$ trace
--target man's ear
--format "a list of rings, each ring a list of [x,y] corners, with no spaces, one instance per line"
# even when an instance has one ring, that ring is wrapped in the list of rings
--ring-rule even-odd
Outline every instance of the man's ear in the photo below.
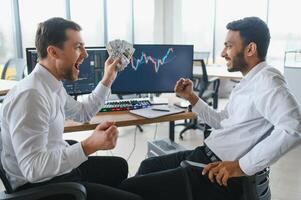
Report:
[[[248,44],[246,48],[246,52],[247,56],[252,56],[257,55],[257,47],[256,43],[252,42]]]
[[[47,52],[50,57],[54,58],[58,58],[58,51],[57,47],[51,45],[47,47]]]

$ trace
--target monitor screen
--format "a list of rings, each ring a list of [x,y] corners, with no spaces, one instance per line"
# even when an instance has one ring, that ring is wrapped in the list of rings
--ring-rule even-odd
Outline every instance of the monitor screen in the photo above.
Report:
[[[174,92],[174,87],[178,79],[182,77],[185,78],[192,78],[193,52],[193,45],[149,45],[151,44],[143,45],[134,45],[135,51],[130,64],[122,71],[118,73],[117,77],[112,86],[112,93],[117,94],[149,93],[153,93]]]
[[[87,94],[91,92],[97,85],[101,79],[103,75],[104,71],[104,64],[108,56],[107,50],[103,47],[86,47],[87,52],[89,56],[83,62],[80,66],[80,70],[79,77],[77,81],[63,81],[63,84],[68,94],[73,95]],[[38,59],[37,52],[35,48],[26,48],[26,54],[28,74],[32,71],[36,64]]]

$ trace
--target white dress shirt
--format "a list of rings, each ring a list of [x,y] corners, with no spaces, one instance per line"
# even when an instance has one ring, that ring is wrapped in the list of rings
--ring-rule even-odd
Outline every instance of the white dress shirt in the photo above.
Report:
[[[66,93],[61,81],[59,81],[41,65],[37,64],[34,70],[31,74],[21,81],[7,94],[0,111],[2,151],[1,154],[1,160],[11,185],[15,188],[29,182],[39,182],[48,180],[52,178],[69,172],[87,160],[80,143],[70,146],[63,140],[64,123],[65,119],[70,119],[81,122],[87,122],[99,111],[110,92],[110,89],[99,83],[93,92],[82,102],[78,102]]]
[[[199,114],[200,118],[214,129],[210,135],[204,142],[222,161],[234,161],[238,160],[241,168],[247,175],[252,175],[276,162],[280,157],[301,141],[301,115],[299,106],[294,97],[288,89],[284,78],[279,71],[272,67],[268,66],[266,62],[261,62],[248,73],[233,90],[229,98],[229,101],[225,109],[219,112],[214,110],[200,99],[193,108],[193,111]]]

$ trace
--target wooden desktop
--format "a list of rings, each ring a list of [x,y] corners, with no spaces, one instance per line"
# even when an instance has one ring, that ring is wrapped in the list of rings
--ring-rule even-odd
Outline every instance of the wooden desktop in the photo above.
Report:
[[[174,129],[175,121],[195,118],[196,116],[195,114],[190,112],[186,112],[165,116],[152,119],[148,119],[132,114],[128,111],[117,111],[115,112],[105,112],[99,113],[94,117],[92,119],[89,123],[81,123],[75,122],[70,120],[65,122],[65,127],[64,132],[72,132],[89,130],[93,130],[99,123],[107,121],[115,121],[117,126],[120,127],[126,126],[139,125],[164,122],[169,122],[170,127],[169,128],[169,136],[172,141],[174,141]],[[18,82],[16,81],[0,80],[0,95],[6,95],[9,90]]]
[[[170,140],[174,141],[174,136],[175,132],[174,131],[175,121],[179,120],[190,119],[197,117],[194,113],[190,112],[186,112],[165,116],[152,119],[148,119],[132,114],[128,111],[116,111],[114,112],[103,112],[99,113],[94,117],[92,119],[89,123],[81,123],[75,122],[70,120],[65,122],[65,127],[64,132],[71,132],[89,130],[93,130],[100,123],[107,121],[115,121],[117,126],[120,127],[136,125],[140,125],[147,124],[165,122],[169,122],[169,136]]]

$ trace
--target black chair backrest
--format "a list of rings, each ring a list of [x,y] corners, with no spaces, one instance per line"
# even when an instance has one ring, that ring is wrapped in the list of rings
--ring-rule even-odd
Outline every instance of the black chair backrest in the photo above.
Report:
[[[195,78],[198,80],[195,80],[195,84],[194,84],[197,89],[199,93],[198,96],[201,97],[208,87],[209,84],[207,71],[206,69],[206,65],[203,59],[196,59],[198,60],[193,60],[201,63],[202,71],[202,77],[200,78],[201,77]]]
[[[2,71],[1,78],[2,79],[12,80],[16,80],[18,81],[24,78],[24,72],[26,65],[26,63],[24,59],[20,58],[11,58],[13,59],[9,59],[5,64]],[[14,71],[10,71],[9,69],[11,68],[15,70]],[[10,73],[15,72],[14,74],[10,74]]]
[[[198,61],[202,59],[203,60],[204,60],[206,64],[208,64],[209,56],[210,56],[210,52],[204,51],[195,51],[194,54],[194,61]]]
[[[0,177],[3,184],[6,190],[6,193],[12,193],[13,191],[13,190],[9,181],[6,176],[5,170],[3,169],[1,156],[2,148],[2,143],[1,138],[2,140],[1,131],[1,126],[0,127],[0,146],[1,144],[0,151]],[[0,125],[1,125],[1,121],[0,120]]]
[[[0,160],[0,177],[3,184],[6,190],[6,193],[13,193],[13,190],[8,179],[7,180],[6,174],[3,168],[2,163]]]
[[[244,177],[243,178],[243,188],[244,194],[242,200],[271,200],[271,192],[269,186],[269,168],[266,169],[252,176]]]

